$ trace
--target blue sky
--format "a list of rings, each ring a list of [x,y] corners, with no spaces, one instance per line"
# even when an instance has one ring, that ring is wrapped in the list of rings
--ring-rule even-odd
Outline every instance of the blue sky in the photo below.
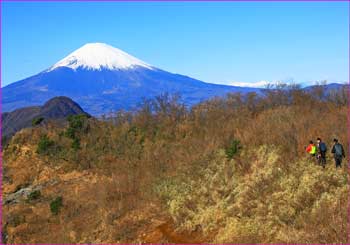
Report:
[[[148,63],[165,70],[190,76],[208,82],[229,84],[233,82],[249,82],[287,80],[293,79],[298,82],[321,80],[338,81],[347,81],[349,69],[349,2],[343,2],[215,2],[102,2],[33,2],[29,3],[17,2],[2,2],[2,86],[35,74],[49,67],[79,47],[90,42],[103,42],[121,49]]]

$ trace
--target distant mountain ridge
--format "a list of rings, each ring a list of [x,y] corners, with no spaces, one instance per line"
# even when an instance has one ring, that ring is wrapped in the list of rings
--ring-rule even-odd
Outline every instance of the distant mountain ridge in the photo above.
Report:
[[[84,110],[94,115],[98,115],[121,109],[127,110],[137,107],[143,98],[152,98],[165,92],[181,94],[183,101],[189,106],[215,96],[222,96],[229,92],[240,92],[245,93],[261,90],[254,88],[246,88],[206,83],[183,75],[171,73],[152,66],[120,50],[106,44],[94,43],[83,46],[41,73],[11,84],[3,88],[3,111],[10,111],[18,108],[42,104],[51,98],[57,96],[67,96],[80,104]]]
[[[2,137],[9,137],[13,135],[18,131],[24,128],[32,126],[33,120],[41,118],[45,121],[46,120],[52,119],[56,120],[65,118],[71,115],[85,114],[85,115],[89,116],[79,105],[68,97],[61,96],[59,97],[55,97],[46,102],[43,106],[38,106],[26,107],[15,110],[11,112],[7,112],[2,114]]]
[[[58,96],[66,96],[77,102],[86,112],[97,116],[121,109],[128,110],[136,108],[145,99],[153,98],[163,93],[180,94],[183,103],[189,106],[216,96],[223,96],[228,93],[239,92],[243,94],[254,92],[261,94],[264,88],[244,87],[205,83],[205,82],[186,76],[165,71],[151,65],[121,50],[102,43],[91,43],[83,46],[44,71],[35,75],[11,84],[2,88],[2,110],[7,112],[24,107],[41,105],[51,98]],[[327,88],[337,88],[345,85],[337,84],[326,85]]]

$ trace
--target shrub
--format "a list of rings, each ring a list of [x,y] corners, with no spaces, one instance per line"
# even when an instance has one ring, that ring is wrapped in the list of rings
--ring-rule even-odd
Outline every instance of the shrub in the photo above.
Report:
[[[76,151],[80,149],[80,139],[78,136],[79,132],[83,132],[87,130],[87,126],[86,122],[87,116],[83,114],[79,115],[72,115],[68,117],[69,126],[65,132],[65,134],[68,138],[72,139],[72,141],[71,145],[72,149]]]
[[[40,124],[44,119],[43,117],[37,117],[39,118],[34,118],[32,121],[32,126],[36,126]]]
[[[80,149],[80,139],[78,138],[74,138],[71,145],[72,149],[76,151]]]
[[[49,154],[51,149],[53,148],[55,144],[54,141],[49,139],[47,135],[42,135],[40,139],[37,146],[37,151],[35,151],[39,154]]]
[[[75,134],[76,132],[74,128],[69,127],[65,132],[65,136],[69,138],[74,139],[75,138]]]
[[[36,200],[40,198],[41,196],[41,192],[38,190],[34,190],[36,191],[32,191],[28,196],[28,201]]]
[[[229,147],[226,148],[226,154],[227,158],[231,159],[234,155],[236,155],[241,148],[240,143],[240,142],[241,141],[233,139],[235,140],[232,140],[229,146]]]
[[[50,209],[52,213],[52,214],[56,215],[58,214],[60,210],[63,205],[62,201],[62,197],[60,196],[61,197],[57,197],[55,200],[51,201],[50,205]]]
[[[82,114],[78,115],[72,115],[68,117],[69,127],[70,128],[74,129],[76,131],[82,130],[86,121],[87,117],[86,115]]]
[[[69,125],[65,133],[66,136],[72,139],[76,138],[78,133],[82,131],[87,128],[86,126],[86,122],[87,116],[82,114],[80,115],[72,115],[67,118]]]

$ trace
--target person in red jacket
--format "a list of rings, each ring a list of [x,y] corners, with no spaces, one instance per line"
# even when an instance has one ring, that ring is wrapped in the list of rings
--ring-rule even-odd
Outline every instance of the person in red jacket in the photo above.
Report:
[[[311,141],[310,139],[309,144],[306,149],[307,154],[308,153],[313,157],[317,156],[316,155],[316,147],[312,140]]]

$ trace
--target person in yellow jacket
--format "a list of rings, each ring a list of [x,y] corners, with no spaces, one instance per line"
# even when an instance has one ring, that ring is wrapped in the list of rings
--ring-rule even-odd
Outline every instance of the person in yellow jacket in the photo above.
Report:
[[[309,142],[309,144],[306,149],[307,154],[308,153],[313,157],[317,156],[316,155],[317,149],[315,145],[311,139]]]

